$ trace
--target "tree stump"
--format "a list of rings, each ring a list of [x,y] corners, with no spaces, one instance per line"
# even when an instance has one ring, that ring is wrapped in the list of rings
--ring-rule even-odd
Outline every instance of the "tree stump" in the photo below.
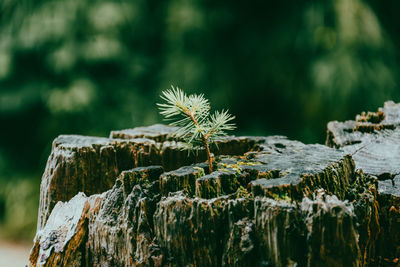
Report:
[[[399,266],[400,250],[400,135],[400,105],[390,101],[385,103],[383,108],[379,108],[377,112],[365,112],[356,116],[356,120],[352,121],[340,122],[335,121],[328,123],[328,130],[326,143],[328,146],[340,148],[352,155],[357,168],[361,169],[367,174],[377,177],[376,196],[374,200],[378,203],[377,210],[377,225],[378,230],[375,239],[374,249],[371,253],[371,259],[378,262],[377,266],[386,264],[389,266]]]
[[[180,140],[172,140],[169,134],[175,129],[162,125],[156,125],[112,132],[109,138],[74,136],[61,136],[56,139],[42,179],[38,227],[30,257],[30,266],[322,266],[399,266],[400,226],[399,178],[397,174],[398,141],[397,126],[400,121],[400,106],[387,102],[384,108],[376,113],[361,114],[354,122],[332,122],[328,124],[327,145],[308,145],[279,136],[263,137],[227,137],[219,140],[213,150],[216,157],[214,172],[209,174],[204,151],[189,155],[181,149]]]

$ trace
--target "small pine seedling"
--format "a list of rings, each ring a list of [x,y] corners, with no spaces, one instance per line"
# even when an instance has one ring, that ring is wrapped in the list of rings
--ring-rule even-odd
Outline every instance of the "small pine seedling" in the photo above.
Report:
[[[216,111],[214,114],[210,114],[210,104],[203,94],[186,95],[181,89],[172,87],[173,88],[163,91],[161,97],[166,103],[158,103],[160,113],[164,116],[166,120],[170,120],[174,121],[169,125],[179,127],[173,135],[184,140],[186,145],[185,148],[190,150],[202,147],[205,149],[208,160],[210,174],[213,170],[212,163],[213,159],[210,150],[210,144],[214,143],[217,138],[227,135],[225,131],[235,129],[235,123],[230,123],[235,117],[229,114],[227,110],[224,110],[220,112]]]

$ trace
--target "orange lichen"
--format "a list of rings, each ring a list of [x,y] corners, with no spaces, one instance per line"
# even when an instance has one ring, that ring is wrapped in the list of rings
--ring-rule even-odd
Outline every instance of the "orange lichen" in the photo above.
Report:
[[[382,122],[385,118],[386,116],[384,112],[380,110],[377,111],[379,112],[363,112],[359,115],[356,116],[356,122],[363,122],[378,123]]]
[[[381,123],[385,120],[386,116],[385,114],[382,110],[378,110],[378,112],[363,112],[359,115],[356,116],[356,123],[353,129],[353,131],[357,131],[365,133],[372,133],[375,131],[380,131],[386,129],[394,129],[394,125],[393,124]]]

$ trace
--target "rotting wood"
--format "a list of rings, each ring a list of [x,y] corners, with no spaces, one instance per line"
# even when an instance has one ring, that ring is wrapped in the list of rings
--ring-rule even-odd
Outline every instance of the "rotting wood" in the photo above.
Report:
[[[376,187],[368,192],[364,191],[364,198],[367,194],[370,203],[374,203],[370,208],[368,213],[364,209],[360,209],[360,213],[367,214],[367,218],[371,217],[372,229],[363,229],[370,232],[373,237],[373,241],[368,244],[369,247],[364,256],[375,266],[399,266],[400,250],[400,137],[400,105],[390,101],[385,103],[383,108],[379,108],[377,112],[370,112],[357,115],[354,121],[339,122],[335,121],[328,124],[327,145],[340,148],[352,155],[357,169],[361,169],[365,173],[376,177],[378,181]]]
[[[213,148],[216,155],[215,172],[208,174],[204,154],[189,155],[179,149],[179,140],[173,140],[167,135],[173,130],[161,125],[113,132],[109,138],[99,138],[75,136],[62,136],[56,139],[42,181],[38,229],[30,259],[30,265],[59,266],[178,266],[187,265],[210,266],[399,266],[400,237],[399,177],[397,171],[397,144],[400,140],[397,129],[400,121],[400,105],[388,103],[378,113],[363,113],[353,122],[333,122],[328,124],[327,144],[335,148],[319,145],[308,145],[279,136],[263,137],[229,137],[219,141],[220,151]],[[382,153],[391,148],[392,153]]]

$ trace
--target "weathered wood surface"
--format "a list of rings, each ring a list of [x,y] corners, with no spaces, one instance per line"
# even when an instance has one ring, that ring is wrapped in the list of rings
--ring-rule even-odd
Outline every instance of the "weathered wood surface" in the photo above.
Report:
[[[339,122],[335,121],[328,124],[327,145],[340,148],[352,155],[357,168],[361,169],[367,174],[376,176],[378,180],[377,189],[375,200],[378,204],[377,220],[379,227],[375,243],[375,257],[371,258],[377,261],[381,264],[398,263],[400,256],[400,105],[390,101],[385,103],[383,108],[379,108],[377,112],[370,112],[357,115],[354,121]]]
[[[166,141],[166,126],[155,125],[148,128],[141,127],[143,134],[138,130],[124,130],[121,135],[117,130],[110,135],[129,139],[119,139],[70,135],[61,135],[54,140],[52,148],[41,183],[38,226],[37,230],[43,228],[52,209],[58,201],[68,201],[79,192],[83,192],[88,195],[104,192],[112,187],[118,174],[123,171],[139,166],[160,165],[166,170],[174,170],[181,166],[189,165],[195,162],[203,162],[206,158],[204,151],[200,151],[196,154],[189,154],[182,150],[180,142]],[[231,155],[242,154],[252,148],[256,142],[256,138],[229,137],[218,142],[220,149],[214,152]],[[161,144],[156,140],[165,140]],[[155,135],[159,128],[160,135]]]
[[[385,150],[391,143],[385,139],[400,143],[396,134],[400,111],[399,105],[388,103],[380,113],[363,114],[357,118],[358,122],[328,123],[328,145],[341,149],[320,145],[308,145],[279,136],[265,137],[229,137],[219,141],[219,150],[213,149],[217,155],[213,173],[209,174],[203,151],[196,156],[180,150],[179,140],[170,139],[171,128],[160,125],[111,132],[110,138],[100,138],[76,136],[62,136],[56,139],[42,181],[38,228],[30,258],[30,266],[276,266],[399,266],[400,226],[399,177],[396,172],[396,151],[386,154],[386,162],[368,163],[381,157],[378,151]],[[370,126],[378,123],[385,126]]]

